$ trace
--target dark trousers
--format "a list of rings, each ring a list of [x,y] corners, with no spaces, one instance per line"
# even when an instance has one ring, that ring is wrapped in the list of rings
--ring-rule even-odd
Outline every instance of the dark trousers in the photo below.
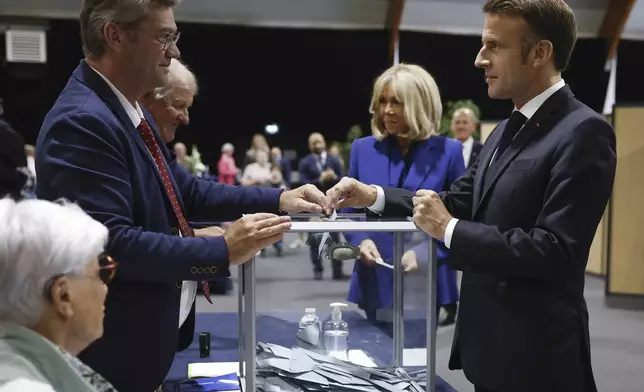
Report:
[[[314,272],[322,272],[324,269],[323,265],[322,260],[325,256],[324,254],[318,255],[319,244],[321,239],[321,234],[315,233],[310,233],[308,242],[310,253],[310,258],[314,268]],[[342,275],[342,260],[332,260],[331,262],[332,264],[333,276],[338,276]],[[330,233],[330,237],[335,243],[339,242],[339,233]]]

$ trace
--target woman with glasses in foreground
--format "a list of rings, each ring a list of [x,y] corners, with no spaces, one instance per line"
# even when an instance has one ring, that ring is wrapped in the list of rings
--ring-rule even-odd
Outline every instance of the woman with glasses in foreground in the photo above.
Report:
[[[103,334],[104,303],[107,292],[107,285],[114,275],[117,265],[110,257],[102,253],[108,237],[108,229],[87,215],[76,205],[69,203],[55,203],[39,200],[27,200],[19,202],[6,198],[0,200],[0,290],[0,392],[97,392],[115,391],[113,387],[99,375],[75,357]]]

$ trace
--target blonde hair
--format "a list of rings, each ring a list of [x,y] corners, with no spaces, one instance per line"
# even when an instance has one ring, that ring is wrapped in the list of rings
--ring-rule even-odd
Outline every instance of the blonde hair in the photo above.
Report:
[[[371,126],[373,136],[378,140],[383,140],[388,134],[384,128],[382,119],[379,111],[380,99],[385,86],[390,85],[397,99],[403,104],[405,121],[409,129],[407,137],[412,140],[423,140],[438,133],[442,115],[442,105],[438,87],[432,76],[420,66],[409,64],[399,64],[391,67],[378,77],[375,82],[369,111],[372,115]]]

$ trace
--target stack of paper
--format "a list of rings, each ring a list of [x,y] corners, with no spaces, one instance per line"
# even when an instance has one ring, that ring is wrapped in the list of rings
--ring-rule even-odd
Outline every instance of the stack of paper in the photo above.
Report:
[[[386,369],[365,367],[300,348],[289,349],[278,345],[257,342],[257,390],[265,392],[298,391],[346,391],[369,392],[381,391],[396,392],[421,392],[425,389],[401,368]]]

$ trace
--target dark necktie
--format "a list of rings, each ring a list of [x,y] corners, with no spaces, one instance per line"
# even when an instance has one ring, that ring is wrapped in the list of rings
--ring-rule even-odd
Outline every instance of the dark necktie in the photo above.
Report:
[[[173,187],[160,149],[153,132],[146,119],[142,119],[140,124],[137,129],[143,138],[146,145],[153,158],[159,172],[162,178],[165,190],[169,199],[175,216],[178,222],[180,231],[183,237],[194,237],[194,232],[189,226],[186,220],[179,204]],[[205,298],[212,304],[208,281],[201,281]]]
[[[493,164],[499,160],[502,155],[509,146],[516,135],[525,123],[526,123],[527,119],[519,110],[514,110],[511,115],[507,122],[502,135],[496,152],[492,164]]]

